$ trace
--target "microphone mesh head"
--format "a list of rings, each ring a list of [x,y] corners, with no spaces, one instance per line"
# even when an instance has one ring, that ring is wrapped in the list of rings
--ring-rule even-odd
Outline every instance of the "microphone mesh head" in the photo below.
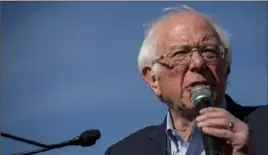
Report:
[[[88,130],[83,132],[80,136],[80,145],[84,147],[86,146],[90,146],[94,144],[95,144],[96,140],[98,140],[101,136],[101,134],[99,130],[98,129],[94,129],[92,130]]]
[[[196,105],[196,101],[197,101],[201,98],[206,98],[213,99],[213,97],[214,97],[212,92],[210,88],[208,86],[198,85],[199,86],[195,86],[192,90],[190,94],[190,99],[192,103],[192,104]]]
[[[87,130],[83,132],[80,136],[86,138],[94,138],[99,139],[101,136],[101,134],[99,130],[97,129],[90,129],[92,130]]]

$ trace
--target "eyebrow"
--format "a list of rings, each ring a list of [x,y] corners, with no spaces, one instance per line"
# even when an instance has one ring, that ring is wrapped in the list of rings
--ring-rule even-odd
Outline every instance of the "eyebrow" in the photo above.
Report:
[[[191,47],[192,46],[186,45],[174,45],[170,47],[169,50],[169,51],[173,51],[177,49],[183,49]]]
[[[176,44],[172,45],[169,49],[168,47],[169,51],[172,51],[176,49],[181,49],[193,47],[194,46],[191,46],[187,44]],[[202,45],[210,44],[219,45],[219,42],[214,40],[212,41],[206,41],[200,42],[202,43],[197,46],[201,46],[199,45],[203,46]]]
[[[219,45],[219,42],[217,41],[204,41],[200,44],[202,45],[203,44],[212,44]]]

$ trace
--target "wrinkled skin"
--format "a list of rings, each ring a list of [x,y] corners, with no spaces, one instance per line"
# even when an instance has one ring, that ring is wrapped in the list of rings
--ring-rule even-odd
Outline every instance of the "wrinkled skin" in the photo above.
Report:
[[[192,54],[190,65],[180,65],[170,68],[161,66],[161,72],[157,75],[153,74],[151,66],[145,66],[142,71],[143,76],[152,89],[155,94],[168,104],[172,115],[175,128],[187,143],[190,139],[192,125],[196,122],[203,132],[226,140],[226,145],[233,154],[246,154],[245,151],[249,140],[248,137],[248,126],[243,122],[236,118],[224,109],[218,108],[223,100],[228,76],[230,72],[230,67],[224,59],[220,60],[213,64],[209,64],[205,62],[198,52],[194,51]],[[170,16],[157,25],[156,33],[157,39],[157,55],[161,56],[165,54],[173,48],[177,46],[188,45],[192,47],[196,47],[205,42],[209,42],[217,44],[221,44],[219,36],[210,24],[200,15],[190,12],[186,12]],[[190,101],[190,93],[192,88],[197,84],[207,85],[211,88],[216,97],[213,101],[214,108],[204,109],[200,112],[200,116],[196,118],[194,106]],[[161,63],[170,64],[173,62],[167,57],[166,57],[161,60]],[[231,131],[228,128],[231,121],[234,125]]]

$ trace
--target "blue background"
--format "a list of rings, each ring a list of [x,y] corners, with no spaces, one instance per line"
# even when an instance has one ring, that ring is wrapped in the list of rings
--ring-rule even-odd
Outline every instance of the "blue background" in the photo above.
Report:
[[[167,109],[154,95],[150,89],[142,79],[137,66],[137,57],[144,35],[144,25],[163,14],[163,8],[177,5],[185,4],[211,16],[232,34],[233,64],[227,92],[238,102],[244,105],[254,105],[267,104],[267,30],[268,24],[267,2],[1,2],[1,14],[2,18],[1,25],[2,30],[1,35],[2,44],[1,48],[2,84],[2,131],[36,140],[45,143],[54,143],[69,139],[80,134],[83,130],[96,128],[101,130],[103,136],[94,146],[86,148],[76,147],[70,147],[51,151],[42,154],[53,155],[80,154],[97,155],[103,154],[107,147],[133,132],[148,125],[160,124],[163,120]],[[36,147],[3,138],[1,138],[3,155],[36,148]]]

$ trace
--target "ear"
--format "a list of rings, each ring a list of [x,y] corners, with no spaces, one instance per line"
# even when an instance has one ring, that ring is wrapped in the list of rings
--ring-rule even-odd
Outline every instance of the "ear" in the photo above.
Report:
[[[159,85],[159,79],[153,72],[151,67],[149,66],[145,66],[142,70],[142,74],[143,78],[148,84],[157,96],[161,96],[161,91]]]

